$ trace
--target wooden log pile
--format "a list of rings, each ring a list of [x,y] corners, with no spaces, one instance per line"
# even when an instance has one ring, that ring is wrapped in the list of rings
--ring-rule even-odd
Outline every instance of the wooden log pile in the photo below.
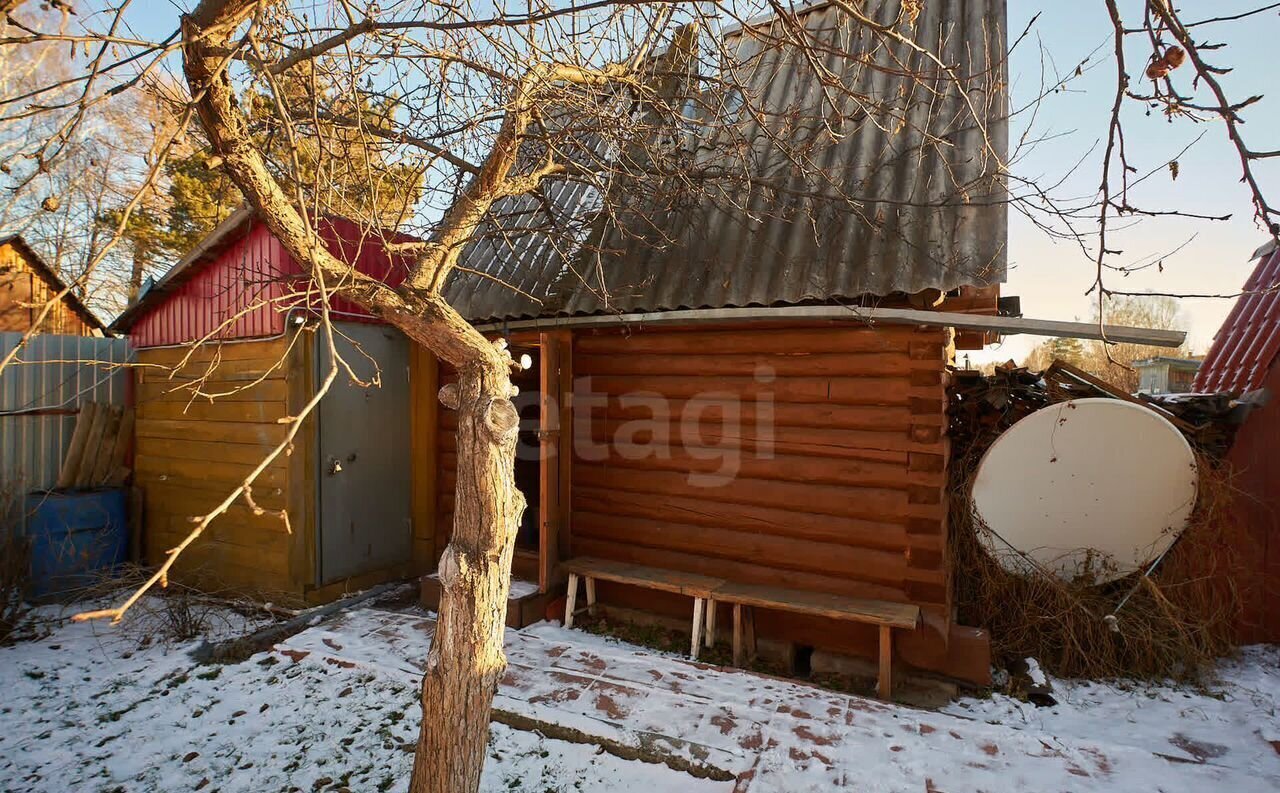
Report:
[[[1071,399],[1102,397],[1119,399],[1143,405],[1162,415],[1183,433],[1197,450],[1215,459],[1221,459],[1230,447],[1235,431],[1247,409],[1233,394],[1129,395],[1094,376],[1063,361],[1056,361],[1041,374],[1009,363],[998,366],[990,376],[975,370],[955,370],[949,394],[949,423],[954,457],[959,458],[978,449],[984,450],[995,437],[1022,418],[1046,406]]]
[[[133,437],[134,415],[133,409],[91,402],[82,405],[67,453],[64,458],[57,482],[57,489],[85,489],[97,487],[120,487],[128,480],[131,470],[127,465],[127,455]]]

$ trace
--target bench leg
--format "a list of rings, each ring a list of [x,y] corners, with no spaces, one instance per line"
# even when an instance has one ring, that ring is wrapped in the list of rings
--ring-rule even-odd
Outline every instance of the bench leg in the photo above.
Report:
[[[716,622],[716,602],[712,599],[707,599],[706,624],[706,630],[705,647],[709,649],[714,647],[715,642]]]
[[[892,681],[891,677],[892,657],[892,629],[888,626],[881,626],[879,632],[879,677],[877,687],[877,694],[880,699],[888,700],[892,699]]]
[[[573,625],[578,586],[578,575],[574,573],[569,573],[568,585],[564,623],[565,629],[571,629]]]
[[[597,614],[596,603],[596,582],[594,578],[590,577],[586,577],[585,581],[586,587],[586,595],[588,607],[588,612],[593,616]]]
[[[704,617],[705,600],[702,598],[694,598],[694,608],[692,626],[691,659],[697,660],[702,637],[702,632]]]
[[[742,605],[734,603],[733,608],[733,662],[734,666],[741,667],[744,665],[743,642]]]
[[[758,658],[756,638],[754,627],[754,612],[751,606],[744,607],[743,622],[743,626],[746,655],[746,659],[748,663],[754,662]]]

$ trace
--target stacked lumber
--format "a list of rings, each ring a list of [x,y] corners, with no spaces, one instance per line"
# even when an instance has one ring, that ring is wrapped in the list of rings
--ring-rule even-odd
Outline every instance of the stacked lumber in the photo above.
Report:
[[[127,455],[133,435],[134,414],[132,409],[90,402],[81,406],[73,435],[57,481],[57,489],[83,489],[106,486],[117,487],[125,484],[131,472],[126,463]]]

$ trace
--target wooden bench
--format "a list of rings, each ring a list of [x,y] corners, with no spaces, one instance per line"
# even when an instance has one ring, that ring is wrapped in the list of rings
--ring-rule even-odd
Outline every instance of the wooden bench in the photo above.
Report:
[[[694,599],[692,630],[691,657],[696,660],[702,639],[702,629],[705,619],[714,632],[714,606],[708,612],[707,604],[714,590],[727,582],[721,579],[699,575],[587,557],[578,557],[562,563],[560,568],[569,574],[564,627],[572,628],[575,613],[579,578],[585,579],[588,608],[593,613],[596,601],[595,581],[602,580],[688,596]]]
[[[732,603],[734,619],[733,650],[734,664],[739,667],[755,655],[754,620],[751,608],[757,607],[863,623],[879,626],[879,673],[877,693],[880,698],[889,700],[892,690],[892,629],[914,629],[918,627],[922,615],[917,605],[856,598],[777,587],[735,583],[725,583],[715,589],[712,595],[714,601]]]
[[[754,617],[752,609],[757,607],[879,626],[879,675],[877,691],[880,698],[889,699],[892,689],[892,629],[917,629],[921,618],[920,608],[916,605],[850,597],[778,587],[733,583],[718,578],[588,557],[579,557],[560,564],[569,577],[564,626],[573,628],[580,578],[585,580],[588,609],[593,612],[596,603],[595,580],[602,580],[688,596],[694,599],[690,656],[696,660],[705,635],[706,647],[714,645],[716,602],[733,604],[733,664],[740,667],[755,657]]]

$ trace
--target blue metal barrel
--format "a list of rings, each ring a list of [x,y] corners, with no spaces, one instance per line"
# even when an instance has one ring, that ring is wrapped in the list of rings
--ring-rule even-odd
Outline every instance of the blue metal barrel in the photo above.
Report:
[[[26,496],[27,534],[31,541],[32,595],[41,599],[66,593],[92,584],[111,574],[127,557],[126,495],[124,489],[100,489],[74,492],[35,492]]]

